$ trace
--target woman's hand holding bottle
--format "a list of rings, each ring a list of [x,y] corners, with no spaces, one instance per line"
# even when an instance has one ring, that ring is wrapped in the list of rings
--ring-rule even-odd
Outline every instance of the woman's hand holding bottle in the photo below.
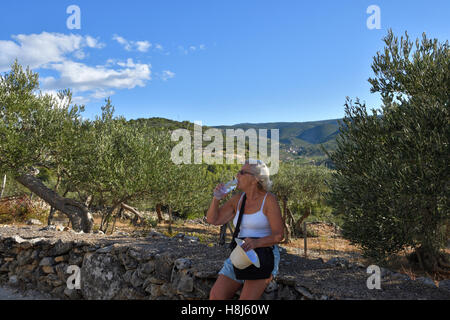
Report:
[[[238,183],[237,179],[235,179],[230,181],[225,184],[222,183],[218,184],[214,190],[214,197],[219,200],[223,199],[228,193],[232,191],[237,187],[237,183]]]

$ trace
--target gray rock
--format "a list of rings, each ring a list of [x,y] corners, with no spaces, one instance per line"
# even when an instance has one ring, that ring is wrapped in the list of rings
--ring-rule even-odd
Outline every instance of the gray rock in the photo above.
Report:
[[[430,278],[426,277],[419,277],[421,278],[417,278],[416,281],[418,281],[424,284],[429,286],[436,287],[436,285],[434,281]]]
[[[56,226],[54,225],[49,225],[44,227],[40,229],[38,230],[40,231],[56,231]]]
[[[24,250],[26,251],[21,251],[17,256],[17,261],[19,266],[21,266],[32,263],[34,259],[32,258],[32,254],[33,252],[29,250]]]
[[[83,264],[81,270],[81,290],[84,298],[89,299],[109,300],[114,298],[125,284],[122,276],[125,272],[121,262],[117,257],[107,254],[87,253],[83,261]]]
[[[446,290],[450,292],[450,279],[448,280],[443,280],[439,282],[439,288]]]
[[[159,279],[163,279],[167,281],[169,281],[171,277],[173,264],[175,258],[173,254],[169,252],[165,252],[165,253],[160,254],[155,257],[155,277]]]
[[[132,270],[127,270],[124,275],[123,278],[124,281],[127,282],[131,282],[131,278],[133,274],[136,271]]]
[[[18,279],[16,275],[13,275],[9,277],[9,279],[8,283],[11,285],[17,285],[18,283]]]
[[[276,277],[277,282],[286,285],[291,286],[295,286],[296,284],[296,280],[294,276],[288,275],[280,275]]]
[[[83,261],[83,255],[74,253],[72,250],[69,255],[68,265],[76,265],[81,266],[81,265]]]
[[[380,268],[381,273],[381,277],[384,278],[391,276],[393,273],[393,272],[385,268],[380,267],[382,268]]]
[[[137,251],[133,249],[129,249],[128,252],[129,257],[139,262],[142,261],[142,255],[140,251]]]
[[[350,264],[349,265],[349,261],[343,258],[337,257],[335,257],[326,262],[326,264],[333,266],[337,266],[343,268],[348,268]]]
[[[29,239],[30,244],[33,245],[37,245],[41,242],[43,242],[47,239],[40,237],[37,238]]]
[[[319,263],[323,263],[321,264],[325,263],[323,259],[322,258],[319,258],[315,260]]]
[[[44,224],[40,221],[36,219],[29,219],[26,223],[26,224],[31,225],[41,225]]]
[[[73,243],[71,242],[63,242],[60,238],[55,244],[51,250],[50,248],[49,255],[52,256],[60,256],[65,254],[69,252],[73,247]]]
[[[94,246],[88,245],[89,246],[84,246],[82,247],[82,251],[86,253],[93,252],[94,252],[101,248],[100,247],[99,245],[92,245]]]
[[[98,253],[111,253],[113,249],[113,245],[109,245],[111,246],[104,247],[97,250],[95,251]]]
[[[65,296],[69,298],[71,300],[77,300],[82,298],[81,293],[80,295],[80,290],[72,289],[70,289],[66,287],[63,292]]]
[[[135,288],[141,287],[143,285],[144,281],[144,280],[139,277],[137,271],[134,271],[131,277],[130,281],[131,285]]]
[[[11,263],[9,262],[7,262],[3,264],[0,267],[0,272],[8,272],[9,268],[9,266]]]
[[[147,238],[151,239],[158,238],[168,238],[165,235],[159,232],[155,231],[151,231],[147,236]]]
[[[174,264],[176,269],[178,270],[182,270],[189,269],[192,265],[192,261],[189,259],[184,258],[180,258],[176,260],[175,260]]]
[[[150,277],[146,279],[145,280],[143,287],[146,287],[150,285],[150,284],[154,284],[161,285],[166,281],[164,280],[153,277]]]
[[[393,272],[390,276],[391,279],[397,280],[401,280],[405,281],[410,280],[410,277],[406,275],[401,273],[397,273]]]
[[[69,265],[66,263],[59,263],[59,264],[55,266],[55,271],[60,280],[66,282],[66,281],[70,275],[67,271]]]
[[[55,269],[51,266],[42,266],[41,269],[44,273],[50,274],[55,272]]]
[[[262,297],[261,295],[261,300],[275,300],[276,298],[276,296],[275,291],[271,291],[273,292],[263,292]]]
[[[161,289],[161,285],[155,284],[151,284],[144,290],[147,292],[151,294],[152,299],[155,299],[161,296],[162,294]]]
[[[153,260],[155,257],[159,252],[157,249],[153,248],[145,248],[144,250],[140,252],[141,256],[141,260],[144,261]]]
[[[192,292],[194,288],[194,282],[192,278],[188,276],[183,276],[178,283],[177,288],[177,293],[181,294],[186,293]]]
[[[265,290],[266,293],[270,293],[278,289],[278,286],[276,282],[275,281],[271,281],[267,286]]]
[[[119,256],[123,264],[127,270],[136,269],[138,262],[133,258],[128,255],[124,252],[123,252],[119,254]]]
[[[173,289],[171,284],[169,283],[164,283],[160,288],[162,295],[163,295],[170,298],[173,297],[173,296],[175,293]]]
[[[53,287],[57,287],[61,286],[65,284],[65,282],[60,279],[59,278],[57,275],[53,274],[49,274],[46,279],[46,282]]]
[[[155,271],[155,263],[152,261],[150,261],[146,263],[140,265],[137,270],[139,277],[144,278],[145,278],[149,275]]]
[[[50,266],[54,265],[55,262],[53,258],[51,257],[45,257],[40,261],[39,266]]]
[[[278,291],[278,295],[279,299],[284,300],[295,300],[296,298],[296,296],[290,288],[286,285],[287,286],[283,286],[281,290]]]
[[[314,298],[313,294],[306,288],[302,286],[298,285],[296,285],[295,288],[295,290],[301,294],[304,297],[310,300],[313,300]]]
[[[115,298],[115,299],[120,300],[141,300],[148,299],[148,297],[143,290],[137,289],[131,286],[127,286],[123,288],[122,288],[119,293]]]
[[[28,241],[24,239],[17,235],[15,236],[12,237],[12,238],[15,242],[20,244],[24,242],[26,242]]]

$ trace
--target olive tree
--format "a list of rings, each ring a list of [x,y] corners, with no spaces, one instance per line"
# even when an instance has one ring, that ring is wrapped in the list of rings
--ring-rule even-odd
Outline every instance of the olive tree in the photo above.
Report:
[[[16,61],[12,66],[10,72],[0,76],[0,172],[11,172],[16,180],[51,205],[67,215],[70,219],[75,230],[90,231],[93,223],[91,215],[85,205],[73,199],[63,197],[53,190],[49,188],[37,177],[39,166],[54,166],[57,161],[54,146],[56,141],[60,141],[64,131],[62,127],[73,129],[80,121],[80,113],[84,109],[75,105],[71,107],[71,94],[68,90],[59,93],[58,98],[48,94],[39,93],[38,73],[33,73],[28,67],[25,71]]]
[[[450,49],[447,42],[438,44],[437,39],[432,40],[423,35],[422,41],[416,40],[416,51],[412,51],[413,45],[406,34],[399,42],[390,30],[384,40],[386,45],[383,53],[377,53],[372,66],[376,76],[368,80],[372,85],[371,92],[379,92],[383,99],[382,110],[372,110],[372,114],[368,113],[365,105],[358,100],[354,103],[348,98],[345,107],[346,116],[341,124],[337,151],[329,155],[337,169],[330,184],[329,199],[337,210],[344,215],[343,233],[352,243],[360,245],[366,255],[381,260],[409,246],[415,249],[418,260],[424,268],[430,271],[448,273],[449,263],[440,251],[445,245],[445,226],[450,217],[448,200],[450,175],[448,168],[450,127],[449,104]]]
[[[292,230],[301,230],[302,223],[311,213],[313,208],[324,204],[324,194],[328,189],[326,182],[330,174],[330,170],[323,167],[309,166],[304,166],[292,164],[281,164],[279,171],[273,180],[273,190],[281,204],[283,212],[283,219],[285,222],[285,241],[289,242],[292,234]],[[294,210],[300,210],[299,215]]]

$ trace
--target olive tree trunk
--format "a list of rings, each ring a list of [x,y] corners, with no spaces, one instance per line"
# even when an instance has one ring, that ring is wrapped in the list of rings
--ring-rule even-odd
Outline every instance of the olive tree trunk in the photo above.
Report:
[[[78,232],[81,231],[88,233],[92,232],[93,220],[92,216],[85,205],[75,200],[62,197],[42,183],[41,180],[30,174],[25,174],[15,179],[21,184],[26,187],[46,202],[52,207],[61,212],[67,215],[71,222],[73,229]]]
[[[0,200],[3,196],[4,190],[5,190],[6,182],[7,177],[5,173],[3,181],[0,195]]]

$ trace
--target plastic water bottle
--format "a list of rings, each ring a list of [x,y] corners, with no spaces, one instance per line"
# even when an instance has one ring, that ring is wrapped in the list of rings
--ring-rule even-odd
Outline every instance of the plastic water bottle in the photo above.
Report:
[[[216,199],[221,199],[227,194],[232,191],[237,187],[238,181],[239,180],[235,179],[228,182],[221,188],[218,191],[214,191],[214,197],[218,198]]]

